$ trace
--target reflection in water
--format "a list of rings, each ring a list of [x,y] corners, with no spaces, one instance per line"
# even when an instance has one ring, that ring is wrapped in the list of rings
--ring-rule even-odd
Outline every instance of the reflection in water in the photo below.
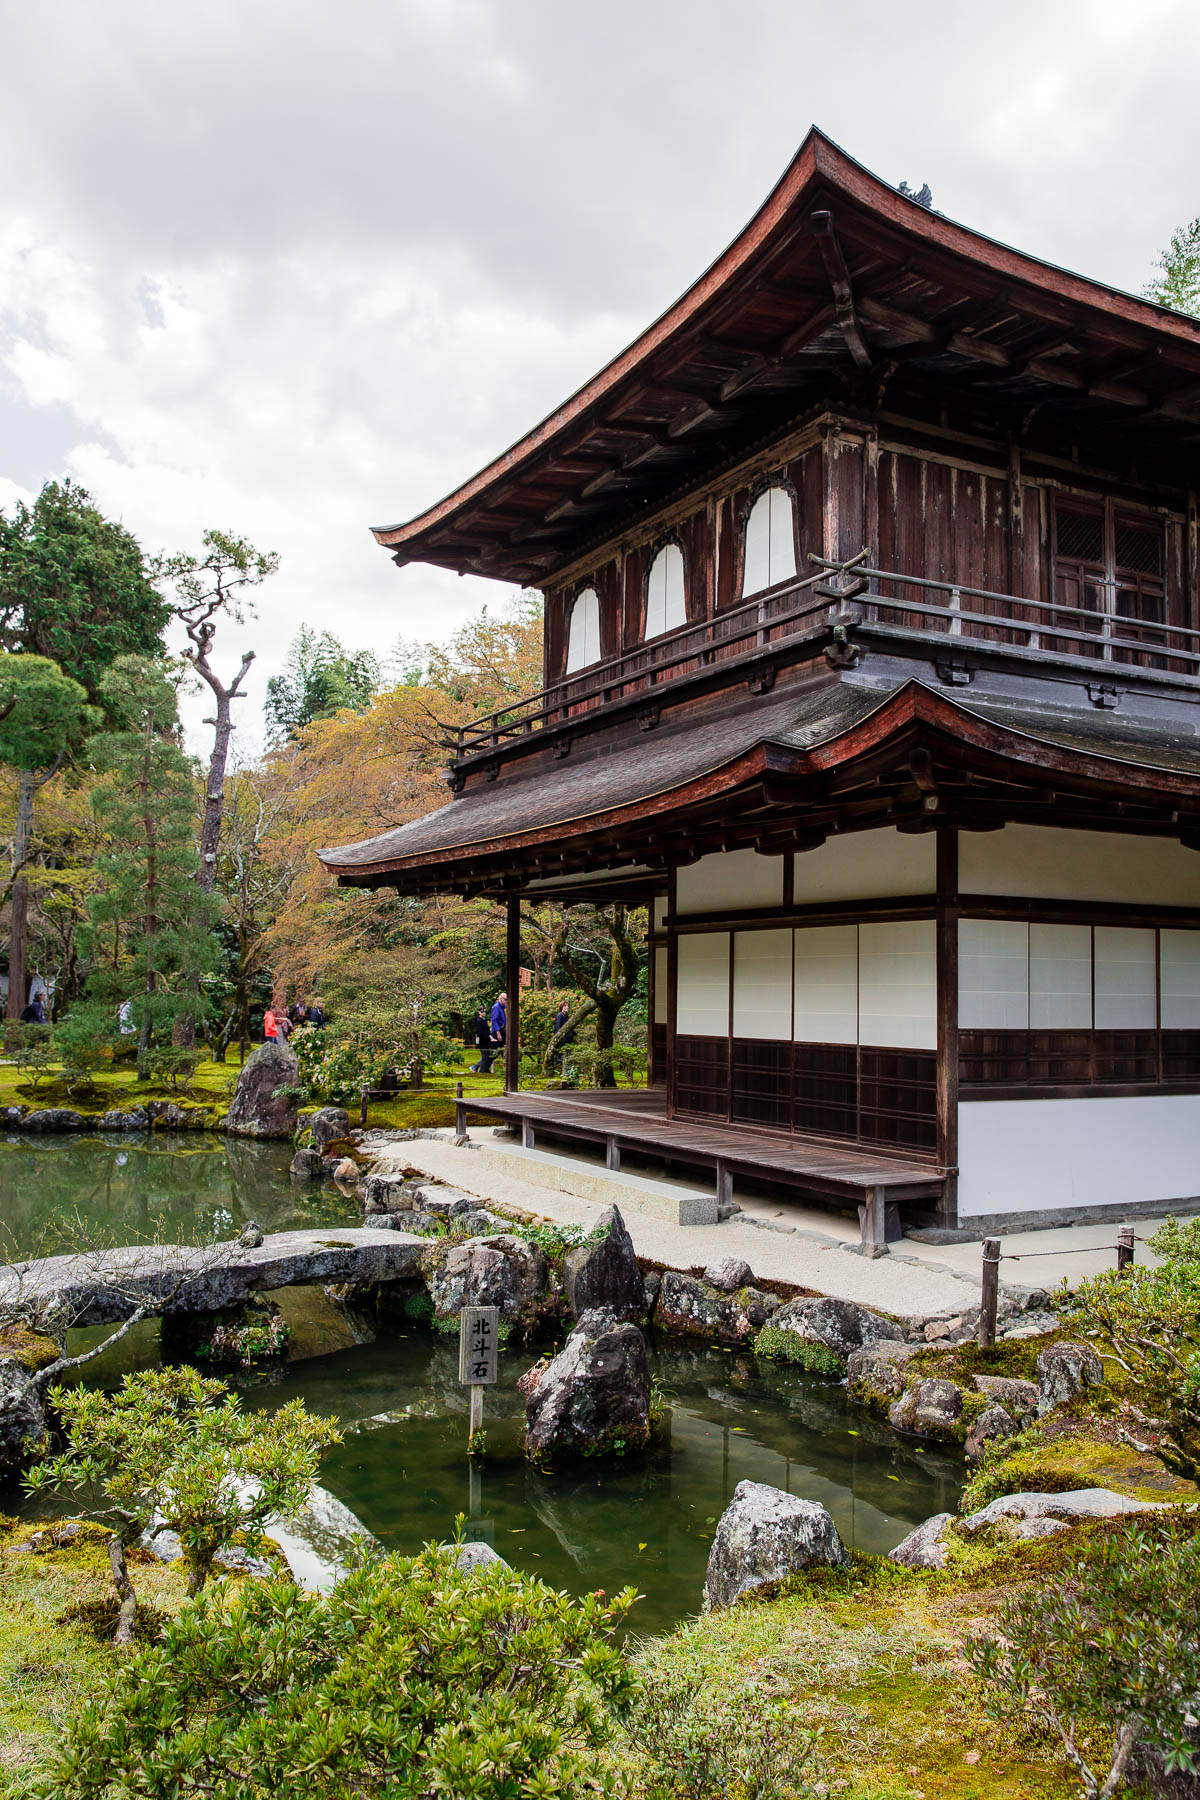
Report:
[[[466,1457],[467,1397],[457,1378],[457,1344],[416,1331],[287,1365],[275,1379],[246,1382],[246,1402],[270,1409],[296,1397],[342,1421],[346,1442],[322,1462],[321,1483],[384,1546],[406,1553],[451,1534],[456,1515],[467,1514],[466,1536],[490,1542],[505,1559],[575,1593],[635,1584],[644,1595],[633,1621],[642,1632],[659,1631],[698,1609],[711,1535],[739,1480],[758,1480],[827,1506],[845,1542],[867,1551],[886,1552],[923,1518],[956,1505],[962,1470],[956,1459],[902,1443],[852,1405],[841,1385],[739,1354],[659,1343],[652,1350],[652,1370],[669,1403],[665,1441],[658,1453],[623,1464],[581,1465],[553,1476],[535,1473],[521,1456],[523,1405],[514,1383],[534,1354],[514,1350],[501,1359],[501,1382],[486,1394],[487,1459],[473,1470]],[[142,1363],[156,1355],[153,1339],[143,1338],[138,1346]],[[117,1378],[101,1361],[100,1379]]]
[[[56,1253],[65,1249],[164,1241],[193,1242],[235,1234],[252,1217],[268,1232],[307,1226],[357,1223],[361,1209],[331,1186],[289,1179],[290,1144],[218,1139],[208,1134],[98,1137],[81,1134],[60,1137],[8,1136],[0,1140],[0,1258]]]

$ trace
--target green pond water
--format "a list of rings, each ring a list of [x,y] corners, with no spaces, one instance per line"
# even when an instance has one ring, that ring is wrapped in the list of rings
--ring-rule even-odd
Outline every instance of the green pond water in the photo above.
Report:
[[[574,1593],[636,1585],[643,1595],[632,1622],[642,1632],[660,1631],[698,1609],[712,1531],[740,1479],[758,1480],[826,1505],[846,1543],[876,1553],[889,1549],[917,1522],[956,1503],[962,1473],[958,1460],[897,1441],[851,1402],[840,1384],[738,1353],[657,1341],[651,1345],[652,1366],[669,1408],[665,1443],[656,1455],[550,1475],[532,1472],[521,1455],[522,1400],[514,1385],[537,1351],[513,1349],[501,1358],[500,1382],[486,1395],[487,1458],[473,1469],[466,1458],[466,1394],[457,1382],[457,1346],[409,1325],[385,1329],[369,1342],[367,1322],[332,1305],[320,1290],[297,1289],[278,1297],[292,1321],[294,1358],[272,1376],[244,1379],[245,1403],[272,1408],[296,1397],[341,1421],[346,1442],[323,1462],[316,1522],[299,1528],[326,1566],[344,1555],[348,1513],[388,1548],[407,1553],[451,1533],[456,1515],[466,1515],[465,1536],[488,1541],[508,1561]],[[154,1217],[181,1239],[253,1217],[267,1230],[312,1220],[345,1224],[356,1212],[331,1190],[292,1189],[281,1149],[253,1146],[166,1150],[49,1139],[37,1145],[0,1144],[3,1215],[38,1232],[56,1204],[131,1243]],[[88,1370],[93,1379],[114,1383],[123,1371],[158,1359],[158,1327],[148,1321]]]

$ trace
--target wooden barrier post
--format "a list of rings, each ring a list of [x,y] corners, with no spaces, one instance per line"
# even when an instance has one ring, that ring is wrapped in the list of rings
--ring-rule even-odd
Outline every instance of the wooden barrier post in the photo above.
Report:
[[[1122,1275],[1134,1265],[1134,1255],[1135,1234],[1133,1226],[1123,1226],[1118,1229],[1117,1238],[1117,1272]]]
[[[456,1141],[461,1144],[467,1141],[466,1109],[464,1103],[464,1084],[459,1079],[456,1083],[455,1096],[455,1127]]]
[[[983,1242],[981,1304],[978,1331],[978,1344],[980,1348],[989,1348],[995,1344],[997,1320],[1000,1252],[1000,1239],[987,1237]]]
[[[483,1388],[496,1383],[498,1372],[498,1344],[499,1310],[497,1306],[467,1306],[460,1312],[460,1341],[459,1380],[469,1387],[469,1419],[468,1454],[477,1454],[481,1446],[476,1442],[483,1425]]]

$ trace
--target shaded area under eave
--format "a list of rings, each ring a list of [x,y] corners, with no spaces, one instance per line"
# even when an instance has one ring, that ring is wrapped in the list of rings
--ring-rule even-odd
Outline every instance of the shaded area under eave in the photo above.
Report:
[[[747,702],[703,721],[664,726],[632,743],[534,767],[472,788],[443,808],[374,838],[319,852],[321,863],[343,885],[406,885],[403,875],[436,871],[451,891],[461,868],[569,837],[576,850],[596,839],[595,866],[621,860],[613,851],[613,833],[653,819],[676,822],[688,806],[729,796],[731,805],[770,769],[821,777],[928,729],[1005,763],[1030,779],[1053,768],[1055,779],[1160,799],[1200,812],[1200,739],[1172,722],[1095,720],[1042,706],[982,696],[968,701],[910,679],[889,690],[837,682]]]

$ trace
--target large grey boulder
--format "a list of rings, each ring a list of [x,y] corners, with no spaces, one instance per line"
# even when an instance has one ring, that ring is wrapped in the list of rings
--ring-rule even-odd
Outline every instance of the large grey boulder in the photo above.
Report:
[[[644,1446],[649,1438],[650,1373],[644,1337],[637,1325],[600,1310],[584,1313],[559,1354],[548,1365],[526,1398],[526,1450],[532,1461],[542,1464],[579,1456],[621,1455]]]
[[[372,1171],[366,1175],[362,1185],[365,1212],[390,1212],[411,1211],[414,1206],[414,1194],[410,1177],[405,1170]]]
[[[18,1475],[45,1448],[47,1424],[42,1399],[42,1389],[22,1363],[12,1356],[1,1356],[0,1361],[0,1476],[11,1477]]]
[[[1036,1414],[1038,1401],[1038,1389],[1034,1382],[1018,1378],[979,1374],[974,1377],[974,1387],[986,1396],[990,1404],[999,1405],[1023,1426],[1031,1421]]]
[[[44,1133],[63,1133],[83,1130],[87,1123],[82,1114],[71,1109],[61,1108],[35,1109],[26,1115],[23,1121],[23,1130]]]
[[[677,1271],[663,1271],[655,1304],[654,1322],[667,1332],[730,1345],[749,1344],[781,1305],[776,1297],[751,1286],[730,1294]]]
[[[1024,1492],[1002,1496],[959,1522],[959,1530],[971,1534],[1005,1523],[1010,1536],[1045,1536],[1045,1522],[1067,1525],[1080,1521],[1109,1520],[1133,1514],[1154,1512],[1161,1503],[1143,1502],[1111,1490],[1092,1488],[1058,1493]]]
[[[466,1542],[457,1547],[454,1558],[455,1565],[460,1573],[470,1575],[487,1572],[492,1569],[507,1569],[511,1566],[487,1543],[480,1541]]]
[[[945,1535],[955,1516],[950,1512],[942,1512],[926,1520],[907,1535],[888,1555],[888,1559],[909,1568],[940,1570],[946,1568],[947,1558]]]
[[[452,1244],[430,1275],[430,1290],[436,1321],[455,1320],[465,1305],[496,1305],[504,1322],[527,1330],[537,1323],[551,1298],[549,1267],[542,1250],[525,1239],[506,1232]]]
[[[231,1135],[255,1138],[291,1138],[297,1128],[299,1065],[295,1054],[284,1042],[270,1039],[255,1050],[240,1070],[231,1107],[222,1122],[222,1129]]]
[[[796,1341],[797,1352],[802,1345],[820,1348],[839,1370],[846,1370],[850,1356],[864,1346],[883,1341],[902,1342],[904,1334],[900,1324],[852,1301],[820,1296],[807,1296],[788,1301],[771,1318],[772,1333],[785,1332]],[[806,1360],[799,1352],[795,1360]]]
[[[814,1566],[844,1566],[849,1559],[826,1508],[764,1484],[744,1480],[738,1483],[732,1500],[719,1521],[708,1561],[705,1595],[706,1608],[728,1607],[752,1590],[778,1583],[792,1574]]]
[[[938,1378],[929,1378],[917,1382],[906,1390],[888,1411],[888,1420],[894,1429],[914,1435],[942,1441],[956,1441],[963,1408],[963,1394],[953,1382]]]
[[[1018,1421],[996,1400],[986,1406],[969,1431],[965,1443],[965,1451],[968,1462],[973,1464],[981,1460],[988,1445],[1015,1437],[1019,1429]]]
[[[288,1170],[292,1177],[300,1179],[323,1179],[326,1172],[323,1158],[318,1151],[312,1148],[302,1148],[295,1153]]]
[[[852,1352],[847,1360],[847,1374],[851,1391],[856,1397],[867,1400],[881,1400],[899,1396],[904,1387],[907,1362],[924,1347],[918,1343],[907,1343],[891,1339],[881,1339]]]
[[[1103,1366],[1096,1352],[1087,1344],[1074,1341],[1060,1341],[1045,1348],[1037,1357],[1037,1410],[1039,1415],[1044,1415],[1069,1402],[1088,1388],[1102,1385],[1104,1381]]]
[[[568,1251],[564,1263],[564,1287],[568,1304],[577,1319],[590,1310],[605,1309],[617,1317],[643,1322],[646,1315],[644,1282],[631,1237],[618,1208],[612,1205],[601,1217],[586,1241]]]
[[[345,1140],[349,1137],[350,1123],[348,1112],[341,1107],[325,1107],[318,1110],[309,1121],[313,1148],[320,1154],[324,1154],[331,1143]]]

